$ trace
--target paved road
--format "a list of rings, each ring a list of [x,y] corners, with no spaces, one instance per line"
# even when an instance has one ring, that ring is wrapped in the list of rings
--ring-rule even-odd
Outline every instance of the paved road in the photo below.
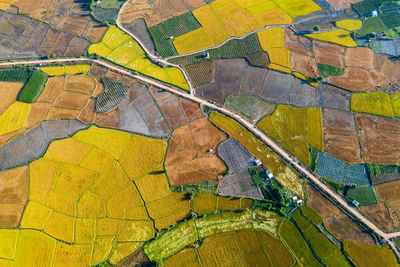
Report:
[[[317,186],[321,190],[328,195],[338,203],[352,215],[382,238],[387,241],[399,258],[400,258],[400,254],[391,238],[400,237],[400,232],[385,233],[370,221],[363,216],[357,209],[351,206],[341,197],[323,183],[320,180],[315,174],[311,172],[296,159],[273,140],[255,127],[255,125],[249,122],[237,114],[226,108],[218,106],[196,96],[164,84],[150,78],[140,76],[121,68],[99,60],[84,58],[67,58],[63,59],[56,59],[36,60],[9,62],[0,63],[0,66],[35,65],[42,63],[43,64],[62,63],[91,62],[101,65],[118,72],[132,77],[136,79],[155,86],[174,94],[193,101],[218,111],[235,119],[245,126],[248,130],[265,142],[272,150],[278,154],[293,166],[298,171],[303,174]]]

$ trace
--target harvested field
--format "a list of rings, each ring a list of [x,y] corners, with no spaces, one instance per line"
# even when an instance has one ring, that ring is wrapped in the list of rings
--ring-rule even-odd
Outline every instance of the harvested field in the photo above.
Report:
[[[227,196],[245,197],[253,199],[264,200],[261,190],[257,187],[248,171],[249,170],[243,170],[225,177],[219,182],[217,193]]]
[[[322,114],[323,122],[324,144],[324,152],[325,152],[332,156],[350,163],[357,163],[362,162],[360,145],[358,139],[357,128],[353,114],[348,112],[332,109],[324,108]]]
[[[364,213],[371,219],[380,227],[387,231],[391,231],[394,230],[393,222],[392,221],[389,212],[387,208],[384,204],[375,204],[377,205],[373,205],[365,206],[361,207],[361,211]]]
[[[217,156],[215,152],[207,152],[209,148],[215,151],[218,144],[227,138],[225,134],[212,125],[206,118],[201,118],[177,129],[173,133],[171,138],[166,160],[166,165],[171,185],[177,185],[193,183],[214,179],[226,171],[226,167],[222,160]]]
[[[317,93],[316,89],[305,82],[295,78],[292,75],[280,73],[275,71],[268,71],[265,69],[249,66],[244,59],[237,58],[235,59],[223,59],[215,61],[214,82],[201,86],[196,89],[196,93],[201,96],[214,101],[221,105],[225,102],[227,97],[234,94],[247,94],[258,95],[264,100],[275,103],[284,104],[289,104],[301,107],[313,106],[317,106]]]
[[[49,24],[51,28],[58,30],[67,32],[73,35],[77,35],[81,37],[89,39],[93,42],[97,42],[108,28],[92,20],[89,15],[90,7],[90,3],[88,2],[82,3],[71,0],[63,0],[50,4],[45,1],[40,2],[40,4],[36,3],[34,4],[28,0],[19,0],[12,4],[19,8],[18,9],[19,14],[25,14],[35,19],[39,19]]]
[[[395,228],[399,228],[400,226],[400,200],[392,200],[394,201],[387,202],[386,205],[390,214],[394,227]]]
[[[22,167],[7,171],[2,171],[0,174],[0,205],[2,208],[2,212],[0,212],[0,227],[16,227],[19,223],[22,216],[22,212],[28,198],[29,188],[29,176],[28,172],[29,170],[27,166]]]
[[[350,92],[331,85],[325,84],[321,84],[318,88],[318,94],[320,99],[319,102],[322,107],[324,107],[343,110],[348,111],[350,111],[350,104],[351,94]]]
[[[87,127],[75,120],[68,121],[68,120],[59,121],[53,121],[45,122],[28,132],[23,136],[19,137],[11,142],[4,145],[0,148],[0,154],[3,159],[0,164],[0,169],[8,169],[29,162],[42,155],[49,143],[55,139],[63,138]],[[33,148],[27,150],[26,147]]]
[[[152,53],[156,52],[156,49],[150,34],[148,30],[146,22],[144,19],[140,18],[128,24],[123,24],[123,27],[133,34],[144,44],[145,48],[152,52]]]
[[[364,153],[366,162],[370,162],[388,164],[399,164],[400,152],[399,146],[400,144],[400,136],[398,133],[398,129],[400,126],[399,120],[395,119],[390,119],[364,114],[357,114],[356,117],[358,127],[361,128],[360,134],[363,153]]]
[[[247,170],[248,168],[253,166],[255,158],[238,142],[234,138],[230,138],[218,145],[218,153],[219,157],[223,159],[228,166],[231,173],[235,173],[243,170]]]
[[[338,45],[332,44],[315,41],[313,42],[314,46],[315,57],[318,64],[326,64],[342,69],[345,67],[344,62],[344,57],[345,49],[342,47]]]
[[[326,227],[334,236],[340,240],[351,239],[363,244],[370,243],[374,243],[373,239],[368,233],[349,217],[344,213],[329,200],[326,198],[313,187],[311,185],[307,185],[308,200],[307,204],[317,212],[322,218]]]
[[[172,128],[178,127],[187,122],[189,122],[201,116],[202,112],[198,104],[189,100],[182,98],[176,96],[170,93],[151,87],[150,91],[152,95],[156,100],[158,105]]]
[[[392,250],[388,247],[382,247],[375,245],[368,244],[364,245],[358,244],[352,240],[344,240],[343,245],[343,249],[358,266],[374,266],[383,264],[386,266],[394,266],[399,265],[395,255]]]
[[[4,18],[0,22],[0,32],[2,37],[2,41],[0,45],[0,57],[5,58],[32,57],[36,57],[39,55],[43,55],[47,56],[51,54],[62,56],[75,56],[82,55],[89,43],[89,42],[85,40],[68,33],[56,30],[51,28],[46,24],[25,16],[8,13],[0,11],[0,15]],[[74,49],[69,52],[69,48]]]
[[[10,105],[14,103],[17,98],[18,94],[23,86],[23,83],[19,82],[0,82],[0,86],[2,89],[2,93],[3,93],[0,104],[0,114],[2,114]]]
[[[395,182],[391,182],[374,186],[375,191],[378,198],[379,202],[385,202],[390,200],[399,199],[400,199],[400,181],[393,181]]]
[[[147,0],[141,0],[139,1],[130,1],[121,12],[121,23],[127,24],[132,22],[140,18],[145,19],[146,23],[150,27],[171,18],[185,13],[206,4],[206,1],[200,0],[179,0],[157,1],[153,4]]]

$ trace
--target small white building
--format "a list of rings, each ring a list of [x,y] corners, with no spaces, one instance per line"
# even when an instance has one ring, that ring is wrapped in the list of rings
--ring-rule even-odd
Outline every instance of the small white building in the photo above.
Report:
[[[262,163],[260,159],[255,159],[254,164],[255,162],[256,166],[258,166],[262,165]]]
[[[377,17],[378,15],[378,11],[376,10],[374,10],[370,13],[371,17]]]
[[[297,202],[298,198],[297,196],[294,196],[293,195],[292,200]]]
[[[275,178],[274,177],[271,172],[267,169],[266,168],[265,173],[269,179]]]
[[[359,207],[360,203],[358,201],[354,200],[353,199],[352,203],[355,207]]]
[[[209,150],[208,148],[208,152],[211,153],[214,151],[211,147]]]
[[[298,205],[300,205],[304,202],[303,201],[302,199],[298,199],[297,202]]]

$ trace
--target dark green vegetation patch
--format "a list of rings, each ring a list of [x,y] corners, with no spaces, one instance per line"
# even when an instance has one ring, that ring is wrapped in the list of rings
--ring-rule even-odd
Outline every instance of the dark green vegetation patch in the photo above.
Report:
[[[120,9],[103,8],[99,7],[96,7],[92,8],[92,14],[95,19],[100,22],[107,24],[107,23],[114,24],[115,24],[118,16],[119,10]]]
[[[353,8],[360,14],[364,16],[366,16],[370,14],[373,10],[378,9],[381,4],[392,2],[392,0],[364,0],[364,1],[357,3],[353,4]]]
[[[11,68],[9,69],[1,69],[0,72],[0,81],[7,82],[20,82],[25,83],[28,79],[29,78],[31,73],[30,73],[29,69],[25,68]]]
[[[377,204],[378,202],[377,198],[373,189],[371,186],[362,186],[364,187],[358,186],[356,186],[353,188],[348,189],[346,193],[346,197],[351,200],[355,200],[362,206]]]
[[[363,25],[361,29],[357,31],[356,32],[357,35],[361,36],[365,36],[371,33],[376,32],[374,33],[384,32],[388,30],[384,24],[380,17],[370,17],[372,18],[368,18],[363,21]]]
[[[100,4],[100,7],[103,8],[112,8],[116,9],[120,8],[120,6],[126,1],[124,0],[102,0]]]
[[[219,59],[224,58],[224,59],[235,58],[246,58],[249,62],[252,65],[260,67],[267,67],[269,63],[268,55],[264,52],[259,41],[257,34],[252,34],[242,39],[234,39],[229,41],[222,46],[218,48],[210,49],[205,53],[204,52],[182,57],[169,60],[174,63],[183,65],[194,64],[203,61]]]
[[[43,90],[46,83],[48,79],[48,76],[44,73],[39,70],[35,70],[29,78],[29,79],[24,86],[20,92],[17,98],[18,101],[28,103],[34,103],[40,95]]]
[[[123,83],[107,77],[103,77],[101,80],[104,85],[104,91],[97,97],[96,102],[96,107],[95,109],[97,113],[105,113],[110,111],[116,107],[121,103],[122,103],[124,99],[128,97],[129,87]]]
[[[372,180],[374,185],[379,184],[385,183],[397,180],[400,180],[400,166],[396,165],[373,164],[372,164],[368,164],[368,169]]]
[[[344,69],[338,68],[337,67],[326,64],[318,64],[318,68],[320,73],[320,76],[323,78],[331,76],[340,76],[344,74]]]
[[[174,17],[154,26],[149,28],[149,31],[154,41],[157,50],[162,57],[167,57],[177,55],[176,51],[173,44],[173,40],[169,37],[175,38],[197,29],[201,27],[200,23],[196,19],[191,12],[187,12],[187,13]]]

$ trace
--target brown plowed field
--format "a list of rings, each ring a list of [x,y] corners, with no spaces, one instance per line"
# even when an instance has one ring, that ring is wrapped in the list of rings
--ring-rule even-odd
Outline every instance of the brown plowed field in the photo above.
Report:
[[[129,24],[137,19],[141,18],[145,19],[148,26],[150,27],[175,16],[194,10],[194,9],[206,4],[206,2],[202,0],[174,0],[154,1],[154,4],[150,4],[147,0],[138,0],[134,1],[130,1],[125,7],[122,12],[120,16],[121,23],[125,24]]]
[[[375,243],[371,236],[367,233],[356,223],[349,217],[345,214],[329,200],[325,198],[322,194],[317,191],[311,186],[307,185],[308,200],[307,204],[311,207],[323,218],[325,227],[340,240],[349,239],[353,239],[358,242],[363,244],[370,243]]]
[[[312,50],[312,42],[306,38],[302,36],[300,36],[296,34],[290,29],[285,27],[284,30],[284,38],[285,48],[289,49],[292,52],[299,54],[308,56],[312,56],[313,55]]]
[[[24,206],[28,198],[29,188],[28,166],[18,168],[7,171],[0,172],[0,227],[16,227],[21,217]]]
[[[400,200],[394,200],[396,201],[387,202],[387,206],[391,217],[393,222],[394,227],[396,228],[400,227]]]
[[[0,114],[1,114],[15,101],[17,97],[19,92],[23,85],[23,83],[5,82],[0,82],[1,93],[0,108]]]
[[[358,136],[356,134],[350,135],[344,135],[336,134],[324,133],[324,151],[329,154],[337,158],[353,164],[363,162],[361,156],[361,152],[359,144]]]
[[[361,131],[361,140],[363,147],[363,152],[365,156],[365,161],[370,162],[388,164],[400,164],[400,133],[383,132],[369,131]]]
[[[362,212],[363,212],[369,217],[379,226],[386,230],[386,231],[390,231],[394,229],[394,227],[389,213],[388,210],[384,204],[375,204],[377,205],[362,206],[361,208]]]
[[[315,40],[314,45],[314,51],[317,63],[324,64],[326,64],[334,66],[338,68],[344,68],[344,52],[345,52],[344,48],[338,45],[319,42]]]
[[[226,168],[225,163],[217,156],[215,152],[217,145],[227,138],[226,134],[216,128],[205,118],[201,118],[190,123],[175,130],[172,135],[166,159],[166,165],[171,185],[177,185],[194,183],[217,178],[217,176],[225,172]],[[206,150],[214,148],[214,152],[211,153]]]
[[[310,56],[307,56],[291,52],[290,55],[290,67],[292,71],[296,71],[303,74],[305,76],[311,78],[318,77],[319,75],[317,64],[314,58]]]
[[[400,199],[400,181],[393,181],[395,182],[391,182],[374,186],[375,192],[378,198],[379,202],[385,202],[389,200],[398,199]]]

